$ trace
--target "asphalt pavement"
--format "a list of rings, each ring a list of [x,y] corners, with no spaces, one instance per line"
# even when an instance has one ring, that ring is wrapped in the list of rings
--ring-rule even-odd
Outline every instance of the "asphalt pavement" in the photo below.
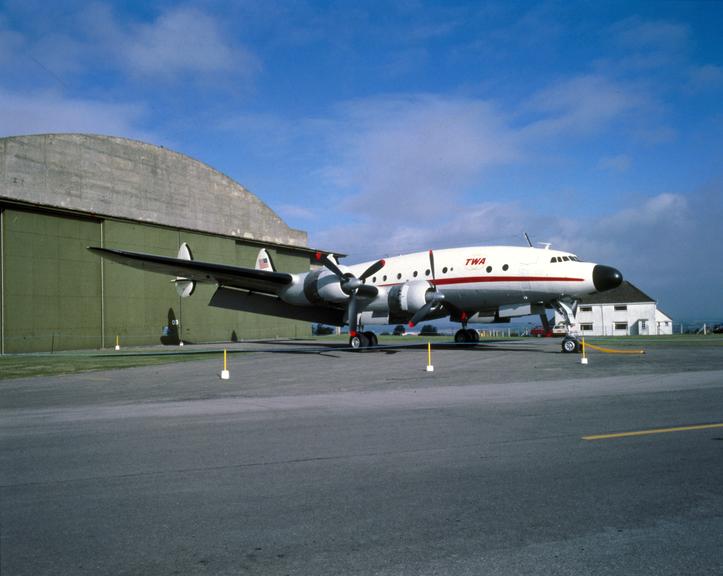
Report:
[[[0,575],[82,574],[391,574],[723,574],[723,347],[655,346],[642,356],[593,355],[584,367],[577,356],[560,354],[555,341],[493,342],[476,348],[440,347],[433,352],[434,373],[425,372],[427,350],[409,349],[353,353],[335,348],[307,353],[300,343],[275,343],[273,353],[254,351],[230,357],[231,380],[219,380],[220,359],[93,373],[0,382]],[[590,440],[584,437],[623,432],[639,434]]]

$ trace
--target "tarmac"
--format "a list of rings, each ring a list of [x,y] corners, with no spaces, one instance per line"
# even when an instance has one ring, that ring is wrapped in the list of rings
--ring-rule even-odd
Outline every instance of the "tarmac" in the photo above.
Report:
[[[190,362],[62,376],[0,381],[0,575],[82,574],[311,574],[440,574],[723,574],[723,483],[723,347],[719,338],[705,345],[651,344],[644,355],[620,356],[591,352],[588,365],[581,365],[579,355],[560,354],[558,340],[493,341],[473,347],[435,345],[432,351],[433,372],[426,372],[426,348],[379,349],[361,353],[299,341],[236,345],[229,361],[230,380],[220,380],[221,356]]]

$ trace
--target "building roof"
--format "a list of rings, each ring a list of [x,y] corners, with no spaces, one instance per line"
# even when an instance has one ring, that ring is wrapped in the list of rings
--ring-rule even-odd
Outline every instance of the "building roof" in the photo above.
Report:
[[[308,250],[306,232],[289,227],[270,207],[238,183],[202,162],[162,147],[123,138],[88,134],[43,134],[0,138],[0,199],[25,203],[36,206],[87,213],[95,216],[114,217],[228,236],[264,243],[273,243]]]
[[[630,303],[648,303],[656,301],[628,281],[623,281],[621,285],[617,288],[603,292],[596,293],[592,295],[580,298],[579,304],[607,304]]]

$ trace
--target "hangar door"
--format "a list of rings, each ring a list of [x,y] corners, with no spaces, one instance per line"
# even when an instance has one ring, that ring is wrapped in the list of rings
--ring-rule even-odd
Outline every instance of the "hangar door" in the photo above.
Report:
[[[3,304],[3,347],[5,353],[87,348],[98,348],[101,344],[101,272],[99,259],[86,250],[86,246],[99,244],[101,224],[95,220],[10,209],[2,212]]]

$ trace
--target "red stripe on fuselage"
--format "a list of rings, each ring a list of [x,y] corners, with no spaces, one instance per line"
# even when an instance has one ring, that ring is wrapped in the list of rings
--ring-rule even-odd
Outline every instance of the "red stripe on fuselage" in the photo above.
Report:
[[[475,277],[465,277],[437,279],[434,283],[438,285],[492,282],[582,282],[585,280],[581,278],[555,277],[528,276],[479,276]]]
[[[480,283],[503,282],[584,282],[584,278],[554,277],[530,276],[478,276],[474,277],[468,277],[446,278],[434,280],[428,279],[426,280],[438,286],[457,284]],[[378,286],[393,286],[403,283],[401,282],[386,284],[381,284]]]

